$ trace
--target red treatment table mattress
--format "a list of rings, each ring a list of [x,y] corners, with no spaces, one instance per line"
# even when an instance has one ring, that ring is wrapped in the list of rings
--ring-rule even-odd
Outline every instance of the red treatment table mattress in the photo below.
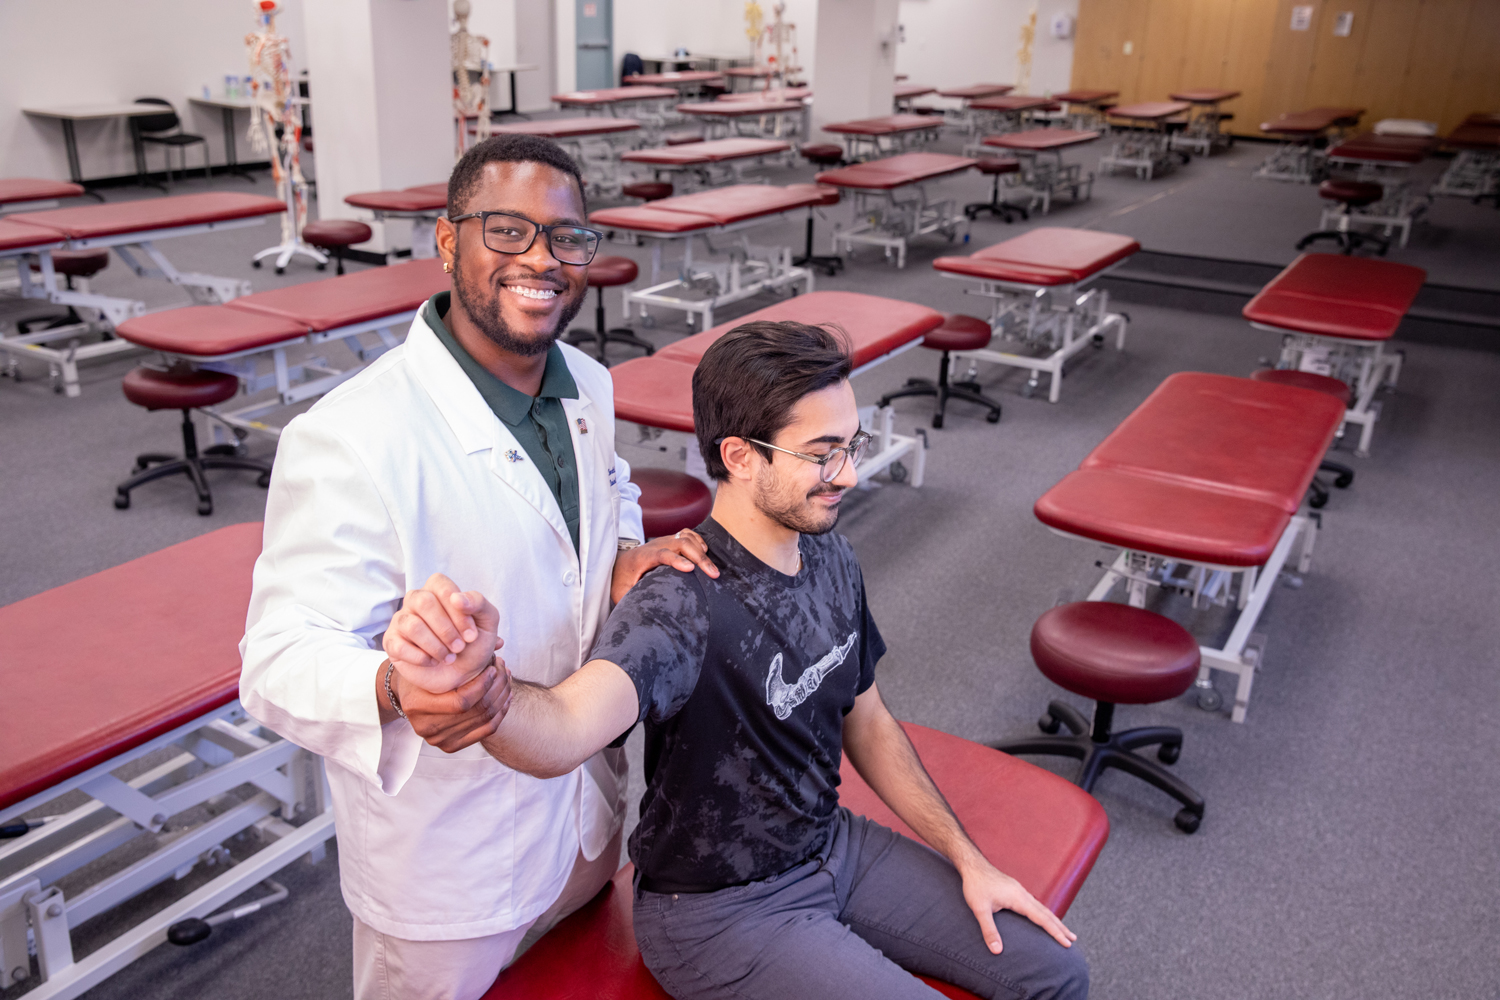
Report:
[[[1025,353],[986,348],[957,356],[1030,370],[1027,394],[1039,388],[1041,374],[1050,374],[1049,402],[1057,402],[1067,360],[1114,328],[1117,351],[1123,349],[1127,325],[1124,314],[1109,312],[1107,292],[1097,287],[1081,294],[1081,288],[1141,249],[1139,243],[1130,237],[1081,229],[1041,227],[966,256],[939,257],[932,266],[946,277],[979,282],[975,294],[995,300],[990,320],[993,330],[1004,331],[1027,348]]]
[[[801,120],[807,109],[801,99],[776,98],[766,92],[753,92],[759,99],[752,100],[714,101],[679,104],[676,108],[677,112],[706,123],[710,136],[716,132],[763,135],[779,137],[801,131]],[[769,124],[762,120],[767,117],[773,119]],[[788,122],[788,116],[795,116]]]
[[[645,86],[627,86],[623,87],[570,92],[552,95],[551,100],[562,107],[596,108],[621,103],[630,103],[642,101],[673,99],[678,98],[678,91],[673,88]]]
[[[161,236],[178,235],[170,230],[210,231],[240,220],[256,220],[285,211],[285,204],[279,200],[259,195],[228,192],[212,192],[65,208],[10,215],[7,219],[56,230],[64,234],[72,247],[110,246],[149,240]]]
[[[1066,914],[1108,837],[1108,821],[1097,801],[1064,779],[1015,758],[923,726],[902,723],[925,766],[982,853],[1061,917]],[[545,998],[589,998],[593,1000],[667,1000],[668,996],[644,965],[636,944],[631,921],[633,866],[626,865],[604,892],[558,925],[501,974],[482,1000],[541,1000]],[[842,767],[841,804],[913,839],[920,839],[886,807],[846,761]],[[950,985],[919,976],[947,998],[976,1000],[971,994]]]
[[[1007,94],[1015,88],[1010,84],[981,83],[967,86],[938,89],[938,94],[943,97],[968,101]]]
[[[81,185],[44,179],[28,178],[0,179],[0,209],[32,202],[53,202],[59,199],[77,197],[86,193]]]
[[[628,151],[620,155],[621,162],[639,163],[665,168],[683,168],[783,153],[791,149],[790,143],[778,140],[743,137],[734,137],[665,147]]]
[[[904,267],[909,238],[937,231],[953,239],[961,229],[967,242],[969,221],[954,199],[932,200],[926,188],[927,183],[967,171],[978,162],[971,158],[946,154],[911,152],[817,173],[816,182],[853,191],[853,215],[858,221],[852,226],[834,232],[834,250],[851,253],[856,243],[882,247],[888,260],[893,257],[898,268]],[[902,189],[912,189],[905,198],[896,196]]]
[[[969,102],[969,108],[973,110],[1016,114],[1022,112],[1041,110],[1058,110],[1060,106],[1055,99],[1034,95],[1007,94],[977,99]]]
[[[822,125],[824,131],[840,136],[846,151],[845,159],[851,161],[889,155],[935,139],[945,121],[937,116],[905,113]]]
[[[1027,165],[1022,181],[1032,192],[1032,207],[1040,202],[1043,214],[1048,214],[1053,197],[1068,194],[1074,202],[1090,199],[1092,193],[1093,173],[1083,171],[1080,165],[1063,163],[1063,150],[1095,141],[1100,136],[1100,132],[1065,128],[1034,128],[988,136],[981,140],[982,147],[1004,150],[1008,154],[1027,159]]]
[[[719,72],[702,70],[687,70],[648,74],[639,74],[623,78],[622,82],[628,86],[670,87],[680,91],[684,89],[698,89],[707,85],[724,85],[725,79]]]
[[[386,190],[356,193],[345,197],[345,204],[370,211],[377,222],[393,218],[412,219],[412,257],[420,259],[429,259],[437,257],[435,241],[435,220],[446,212],[447,184],[443,183],[422,185],[400,190]]]
[[[812,325],[833,324],[850,337],[855,374],[917,345],[924,335],[942,323],[942,313],[913,303],[856,293],[823,291],[797,296],[710,329],[669,346],[649,357],[633,359],[611,368],[615,389],[615,416],[644,426],[690,434],[693,430],[691,378],[698,361],[714,341],[737,326],[756,321],[792,321]],[[860,465],[861,480],[878,473],[904,457],[914,458],[916,466],[911,483],[921,486],[924,452],[920,439],[894,434],[889,407],[875,415],[878,450]],[[696,457],[695,446],[688,451]]]
[[[766,91],[756,91],[728,92],[717,96],[716,100],[724,102],[749,101],[801,101],[813,95],[809,86],[777,87]]]
[[[235,411],[212,409],[216,418],[235,428],[277,435],[280,429],[259,419],[272,410],[324,394],[399,342],[398,335],[430,296],[451,286],[438,260],[415,260],[249,295],[220,306],[196,306],[147,314],[121,325],[119,336],[134,345],[237,375],[250,395],[275,386],[276,400],[249,404]],[[304,366],[289,363],[286,352],[293,345],[322,343],[341,340],[360,361],[357,365],[331,372],[326,362]],[[358,335],[374,331],[380,340],[376,347],[365,347]],[[268,354],[273,362],[272,372],[261,372],[255,359]]]
[[[1311,371],[1341,379],[1351,386],[1353,401],[1343,419],[1362,426],[1356,454],[1367,457],[1378,412],[1372,399],[1381,386],[1394,388],[1400,373],[1402,354],[1384,350],[1384,345],[1395,333],[1425,281],[1426,272],[1419,268],[1387,261],[1332,254],[1303,254],[1273,279],[1243,308],[1243,315],[1255,327],[1284,334],[1279,367]]]
[[[1062,149],[1091,142],[1099,138],[1100,132],[1055,128],[1037,128],[1028,130],[985,137],[981,145],[1003,149],[1021,154],[1034,154],[1042,152],[1056,152]]]
[[[627,118],[583,117],[576,118],[541,120],[525,122],[497,124],[492,127],[492,134],[534,135],[559,140],[589,137],[636,131],[641,127],[637,121]]]

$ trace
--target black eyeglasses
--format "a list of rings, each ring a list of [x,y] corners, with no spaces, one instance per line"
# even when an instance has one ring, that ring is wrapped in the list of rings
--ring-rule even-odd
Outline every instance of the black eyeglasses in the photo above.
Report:
[[[602,232],[571,225],[539,225],[521,217],[498,212],[485,211],[459,215],[448,220],[453,224],[472,218],[481,219],[484,246],[495,252],[513,255],[521,254],[530,249],[539,233],[546,235],[550,252],[555,259],[564,264],[583,265],[589,264],[596,254],[603,237]]]
[[[846,446],[837,447],[822,455],[815,455],[791,450],[753,438],[744,438],[748,442],[788,454],[803,460],[820,466],[820,480],[824,483],[829,483],[836,479],[842,471],[846,461],[856,468],[873,436],[860,429]]]

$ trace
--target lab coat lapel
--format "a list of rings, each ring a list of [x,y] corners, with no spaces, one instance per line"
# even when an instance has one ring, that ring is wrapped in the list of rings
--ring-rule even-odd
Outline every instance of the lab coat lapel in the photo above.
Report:
[[[466,454],[473,456],[488,449],[490,471],[534,508],[572,547],[566,522],[555,498],[529,456],[512,433],[490,408],[470,379],[426,323],[420,310],[406,340],[405,349],[414,373]]]
[[[601,438],[600,412],[575,375],[575,381],[578,385],[579,398],[562,400],[573,444],[577,469],[579,500],[580,548],[579,557],[581,566],[589,566],[591,556],[589,539],[592,535],[591,527],[596,517],[605,516],[609,513],[599,509],[600,498],[596,493],[596,485],[607,476],[613,492],[615,474],[613,469],[604,469],[601,464],[603,460],[598,442]]]

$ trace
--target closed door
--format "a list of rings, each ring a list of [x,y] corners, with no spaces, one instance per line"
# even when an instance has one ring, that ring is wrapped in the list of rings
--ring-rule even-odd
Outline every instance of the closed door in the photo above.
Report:
[[[577,88],[581,90],[600,89],[615,86],[612,51],[612,19],[611,0],[576,0]]]
[[[554,10],[552,0],[524,0],[516,5],[516,50],[518,63],[536,65],[538,69],[517,74],[516,89],[518,110],[525,112],[544,111],[551,109],[551,95],[564,88],[557,87],[555,73]],[[502,105],[509,97],[501,98]]]

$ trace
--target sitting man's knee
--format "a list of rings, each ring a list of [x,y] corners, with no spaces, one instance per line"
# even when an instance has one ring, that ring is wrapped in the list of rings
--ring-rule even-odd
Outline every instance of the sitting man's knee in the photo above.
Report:
[[[1076,941],[1070,948],[1056,947],[1048,973],[1046,985],[1036,994],[1037,1000],[1085,1000],[1089,990],[1089,969],[1087,959],[1080,944]]]

